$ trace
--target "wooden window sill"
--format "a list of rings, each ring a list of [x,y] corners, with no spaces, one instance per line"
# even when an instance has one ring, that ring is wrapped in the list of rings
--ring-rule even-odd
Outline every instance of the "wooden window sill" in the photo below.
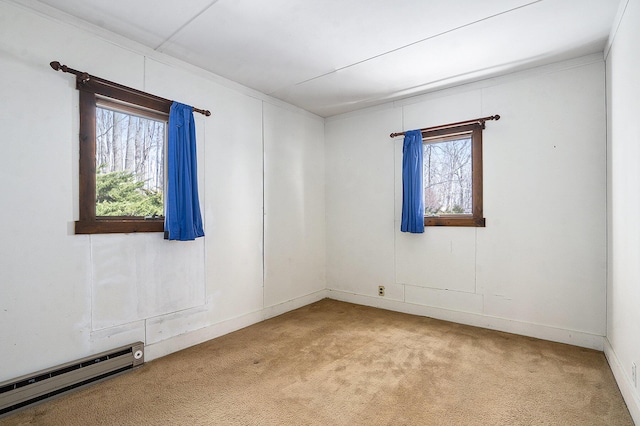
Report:
[[[485,218],[476,218],[471,216],[463,215],[448,215],[446,216],[425,216],[424,221],[424,226],[447,226],[470,227],[485,227]]]
[[[92,234],[115,233],[159,232],[164,232],[164,219],[98,219],[91,221],[75,221],[75,234]]]

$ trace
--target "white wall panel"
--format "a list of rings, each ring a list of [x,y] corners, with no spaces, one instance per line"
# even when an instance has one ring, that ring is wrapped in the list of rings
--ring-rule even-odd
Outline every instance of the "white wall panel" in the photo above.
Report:
[[[605,319],[606,229],[606,167],[604,91],[604,63],[596,63],[578,68],[486,88],[483,92],[484,112],[495,111],[503,116],[500,121],[488,123],[485,132],[484,159],[486,229],[478,231],[478,289],[486,295],[485,314],[554,326],[604,335]]]
[[[265,256],[265,306],[272,306],[324,289],[326,285],[325,278],[325,214],[324,171],[325,167],[324,150],[324,124],[321,119],[302,115],[265,102],[264,112]]]
[[[193,331],[205,328],[212,323],[211,318],[211,311],[210,307],[206,305],[196,307],[180,311],[176,311],[165,315],[159,316],[146,320],[146,326],[145,343],[149,345],[164,341],[171,337],[186,334]]]
[[[207,254],[207,295],[212,307],[214,318],[221,319],[257,311],[263,307],[263,165],[262,128],[262,102],[253,98],[239,95],[229,90],[217,90],[211,98],[213,116],[207,122],[207,136],[206,159],[208,167],[206,171],[207,197],[205,201],[207,226],[206,248]]]
[[[482,314],[484,305],[483,300],[483,295],[472,293],[451,291],[448,289],[436,289],[405,285],[405,301],[410,304],[414,304],[439,308],[466,313]]]
[[[133,322],[127,323],[123,325],[106,328],[99,330],[91,331],[89,340],[90,344],[89,354],[93,354],[113,349],[119,345],[126,344],[139,341],[147,343],[148,334],[145,326],[146,320],[140,320]]]
[[[327,185],[327,282],[330,289],[373,295],[377,295],[377,287],[381,285],[390,286],[395,282],[393,204],[395,189],[393,183],[394,142],[388,135],[401,129],[402,123],[401,110],[386,108],[366,114],[356,114],[332,120],[326,125]],[[402,291],[388,293],[388,297],[403,299]]]
[[[609,183],[609,217],[608,250],[609,268],[607,292],[607,337],[610,349],[606,353],[628,407],[636,423],[640,425],[640,385],[632,381],[632,364],[640,365],[640,226],[638,222],[638,211],[640,207],[640,169],[639,165],[640,151],[640,86],[638,46],[640,42],[640,0],[622,1],[621,6],[626,6],[620,20],[607,61],[607,102],[609,117],[608,149]]]
[[[396,248],[395,255],[396,267],[396,282],[409,285],[471,293],[476,293],[476,230],[471,228],[457,228],[427,227],[425,234],[413,234],[400,232],[400,221],[395,221]]]
[[[96,235],[91,237],[92,274],[93,278],[92,305],[92,329],[97,330],[136,321],[190,308],[205,304],[204,253],[204,242],[201,238],[190,242],[165,241],[160,233],[135,235]]]

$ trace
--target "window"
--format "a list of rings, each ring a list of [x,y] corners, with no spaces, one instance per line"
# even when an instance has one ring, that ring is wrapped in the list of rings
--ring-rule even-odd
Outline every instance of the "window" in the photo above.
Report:
[[[149,232],[162,232],[164,228],[164,206],[163,201],[165,152],[168,116],[172,101],[160,100],[138,91],[98,79],[82,78],[78,76],[76,85],[80,96],[80,112],[79,219],[75,225],[75,234]]]
[[[164,151],[167,124],[166,117],[159,115],[155,116],[144,111],[136,111],[130,113],[131,109],[98,100],[96,111],[96,217],[123,216],[163,217],[163,198],[164,176]]]
[[[425,226],[460,226],[485,227],[485,220],[483,216],[482,193],[482,123],[470,124],[423,132],[423,176],[425,213],[424,222]]]

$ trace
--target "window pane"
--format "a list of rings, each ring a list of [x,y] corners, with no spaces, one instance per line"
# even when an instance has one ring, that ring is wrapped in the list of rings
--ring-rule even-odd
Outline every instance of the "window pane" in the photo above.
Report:
[[[472,168],[471,137],[440,142],[423,143],[423,174],[425,205],[425,215],[462,214],[472,214]]]
[[[166,126],[165,122],[100,107],[96,107],[96,216],[163,216],[164,152]]]

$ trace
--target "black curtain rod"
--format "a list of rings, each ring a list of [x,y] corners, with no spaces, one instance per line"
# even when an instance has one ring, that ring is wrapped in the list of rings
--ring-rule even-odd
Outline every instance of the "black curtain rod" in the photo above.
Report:
[[[492,116],[486,117],[469,120],[453,123],[431,127],[427,128],[419,129],[422,133],[429,131],[449,128],[461,125],[477,123],[481,124],[484,130],[485,125],[485,121],[496,120],[500,120],[500,115],[494,115]],[[391,133],[390,136],[392,138],[405,135],[405,132],[401,132],[397,133]]]
[[[93,76],[85,72],[81,72],[61,64],[57,61],[51,61],[50,66],[56,71],[60,70],[66,73],[71,73],[77,76],[82,83],[92,80],[114,87],[128,91],[142,96],[159,101],[171,103],[173,101],[145,92],[125,86],[119,84],[108,80]],[[207,116],[211,115],[211,111],[192,107],[192,110]]]

